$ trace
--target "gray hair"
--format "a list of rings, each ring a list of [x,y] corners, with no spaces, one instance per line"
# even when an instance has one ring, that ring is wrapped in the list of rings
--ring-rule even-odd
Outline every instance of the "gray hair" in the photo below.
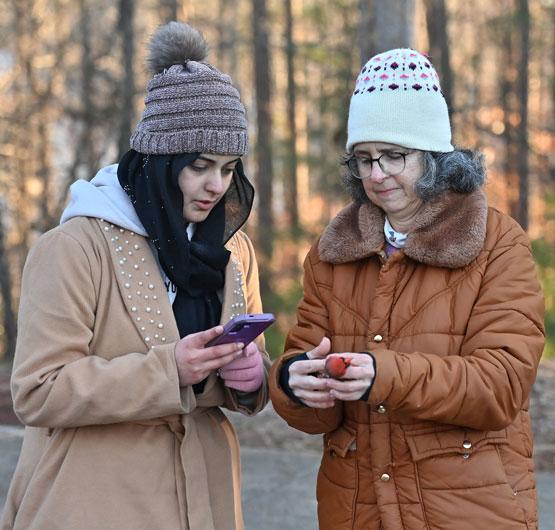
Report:
[[[463,149],[456,149],[451,152],[423,152],[424,172],[415,185],[415,192],[423,201],[428,202],[434,200],[444,193],[451,191],[456,193],[469,194],[477,190],[485,183],[486,175],[483,155],[478,151]],[[352,175],[347,165],[347,160],[352,157],[352,153],[346,153],[341,162],[344,167],[342,174],[342,180],[346,190],[355,202],[360,203],[369,202],[361,180]]]

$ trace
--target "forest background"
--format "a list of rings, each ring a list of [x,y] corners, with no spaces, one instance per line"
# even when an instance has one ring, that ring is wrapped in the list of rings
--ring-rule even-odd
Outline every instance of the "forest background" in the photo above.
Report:
[[[271,355],[278,356],[302,292],[302,260],[316,236],[348,199],[341,186],[339,162],[344,151],[349,101],[360,66],[373,54],[395,47],[412,47],[429,55],[440,74],[442,89],[450,108],[455,145],[483,150],[488,168],[487,194],[491,204],[513,216],[529,234],[546,297],[548,341],[544,356],[555,356],[555,0],[222,0],[0,0],[0,352],[9,362],[14,351],[21,272],[28,250],[39,235],[57,225],[66,200],[69,185],[78,178],[90,180],[101,166],[116,162],[127,149],[130,133],[140,117],[148,74],[144,65],[145,43],[159,24],[175,19],[193,24],[204,33],[212,48],[208,60],[232,77],[246,104],[250,127],[251,149],[244,162],[257,191],[254,211],[245,229],[254,241],[259,261],[265,310],[274,312],[279,319],[266,335]]]

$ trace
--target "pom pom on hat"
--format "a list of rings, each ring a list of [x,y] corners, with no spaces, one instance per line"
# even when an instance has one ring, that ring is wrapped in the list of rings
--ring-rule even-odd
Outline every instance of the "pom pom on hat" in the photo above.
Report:
[[[201,33],[190,25],[173,21],[165,25],[159,27],[152,37],[149,46],[149,54],[147,60],[147,64],[152,75],[157,74],[174,65],[178,64],[182,64],[189,60],[200,62],[206,59],[208,51],[208,45]]]

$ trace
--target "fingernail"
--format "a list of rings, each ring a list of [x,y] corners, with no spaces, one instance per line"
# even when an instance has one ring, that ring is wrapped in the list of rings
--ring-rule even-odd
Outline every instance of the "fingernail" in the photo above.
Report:
[[[244,348],[244,344],[242,343],[238,343],[237,346],[239,349],[243,349]]]

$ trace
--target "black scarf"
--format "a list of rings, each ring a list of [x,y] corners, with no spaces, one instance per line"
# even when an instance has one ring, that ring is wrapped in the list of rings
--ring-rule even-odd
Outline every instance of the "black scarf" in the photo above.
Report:
[[[187,224],[183,217],[183,196],[178,184],[178,177],[181,170],[198,158],[199,153],[190,153],[178,155],[145,155],[130,149],[121,159],[118,169],[119,183],[129,196],[140,220],[157,250],[160,263],[167,276],[177,286],[177,295],[172,307],[181,337],[215,326],[219,323],[221,315],[221,303],[216,292],[224,287],[225,271],[230,255],[223,245],[246,219],[250,211],[254,193],[250,184],[244,175],[239,161],[230,194],[226,194],[210,213],[205,221],[196,225],[195,232],[190,242],[186,232]],[[246,194],[247,208],[240,217],[240,225],[232,228],[226,221],[226,212],[238,210],[235,204],[231,210],[225,203],[237,196],[237,188],[240,196]]]

